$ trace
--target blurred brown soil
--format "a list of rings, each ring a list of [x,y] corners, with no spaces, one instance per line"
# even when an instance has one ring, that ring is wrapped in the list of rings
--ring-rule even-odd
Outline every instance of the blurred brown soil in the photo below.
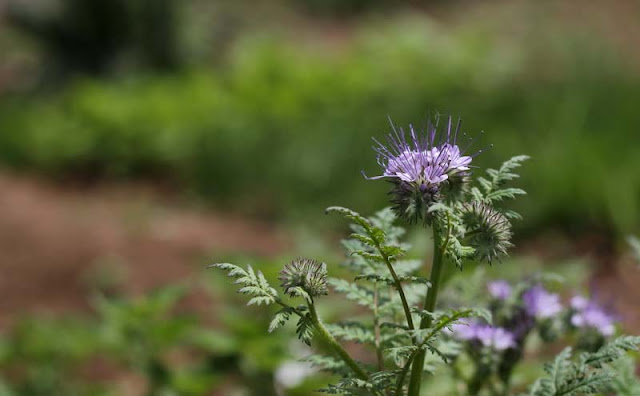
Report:
[[[56,184],[29,176],[0,172],[0,328],[5,327],[13,318],[27,313],[86,311],[90,309],[88,296],[97,282],[108,283],[110,278],[124,278],[124,293],[137,294],[157,286],[183,280],[198,274],[208,258],[212,260],[233,252],[271,257],[287,250],[288,239],[284,231],[274,226],[227,214],[197,208],[175,199],[157,187],[129,184],[86,186]],[[594,264],[591,286],[597,293],[600,300],[609,304],[620,314],[627,332],[640,333],[640,269],[627,258],[619,258],[615,248],[608,238],[595,235],[577,238],[569,243],[554,242],[545,237],[525,243],[520,249],[521,253],[535,255],[550,263],[561,257],[588,256]],[[189,296],[186,303],[198,310],[210,309],[208,300],[196,291]]]
[[[286,237],[276,227],[208,210],[203,210],[173,201],[158,189],[136,185],[65,186],[30,177],[0,172],[0,328],[5,327],[14,318],[23,314],[49,312],[56,313],[89,309],[88,296],[95,282],[108,282],[110,278],[126,278],[123,291],[136,294],[154,287],[184,279],[201,271],[208,257],[212,260],[227,253],[242,252],[264,256],[272,256],[286,249]],[[197,304],[200,299],[190,296],[191,302]]]

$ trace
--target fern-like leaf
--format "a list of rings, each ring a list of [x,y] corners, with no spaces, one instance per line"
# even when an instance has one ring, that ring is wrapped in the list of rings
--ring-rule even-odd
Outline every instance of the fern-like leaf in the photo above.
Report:
[[[283,326],[290,318],[291,314],[296,312],[294,308],[290,307],[284,307],[275,314],[269,326],[268,330],[269,334],[278,328]]]
[[[373,308],[374,304],[374,298],[373,293],[369,290],[354,283],[350,283],[346,280],[334,278],[330,278],[328,281],[330,285],[332,285],[335,291],[340,293],[344,293],[346,298],[357,303],[357,304]]]
[[[338,206],[331,206],[333,207],[328,207],[325,211],[327,214],[335,212],[350,220],[364,228],[368,231],[372,227],[368,219],[361,215],[359,213],[347,208]]]
[[[227,263],[219,263],[208,266],[210,268],[218,268],[228,272],[228,276],[236,279],[234,283],[241,286],[238,290],[238,293],[245,294],[251,296],[250,300],[248,301],[247,305],[268,305],[276,302],[278,295],[276,290],[270,286],[263,274],[259,271],[255,272],[251,266],[247,266],[246,270],[233,264]]]
[[[338,359],[331,356],[317,355],[310,355],[302,360],[309,363],[314,367],[322,371],[325,371],[333,374],[337,374],[344,375],[350,372],[350,369],[346,365],[343,360]]]
[[[610,342],[594,353],[581,353],[576,361],[572,360],[572,349],[568,347],[558,354],[552,363],[544,366],[548,375],[535,381],[530,390],[530,396],[556,396],[586,394],[592,394],[610,391],[614,385],[615,376],[608,365],[623,357],[627,351],[637,350],[640,343],[640,337],[628,336],[622,336]]]
[[[329,324],[325,325],[328,331],[336,338],[346,341],[350,341],[358,343],[368,343],[373,344],[375,339],[373,329],[369,328],[358,322],[346,322],[339,324]]]
[[[488,203],[492,203],[508,199],[514,199],[516,196],[525,194],[524,190],[517,188],[509,188],[505,187],[506,183],[520,177],[513,171],[521,166],[523,162],[530,158],[525,155],[512,157],[512,158],[504,162],[498,170],[489,168],[486,172],[489,178],[479,177],[477,178],[480,189],[474,186],[470,191],[472,196],[475,200]],[[512,219],[514,215],[512,211],[511,215]]]
[[[314,330],[313,323],[311,317],[309,313],[305,314],[306,315],[301,316],[297,323],[296,328],[296,333],[301,341],[310,346],[313,338],[314,333],[313,328]]]

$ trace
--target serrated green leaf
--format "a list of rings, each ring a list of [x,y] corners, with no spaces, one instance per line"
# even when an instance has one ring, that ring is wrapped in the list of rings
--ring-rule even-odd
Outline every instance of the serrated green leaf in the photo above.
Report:
[[[370,222],[364,217],[358,213],[350,209],[343,207],[335,206],[331,206],[333,207],[328,207],[325,211],[327,214],[335,212],[353,221],[367,230],[371,228]]]
[[[256,273],[250,265],[247,266],[247,271],[238,266],[228,263],[219,263],[208,266],[227,271],[227,276],[235,278],[234,284],[241,285],[237,292],[251,296],[247,305],[267,305],[272,304],[276,301],[277,295],[277,291],[270,285],[260,270]]]
[[[289,320],[291,315],[295,310],[289,307],[285,307],[275,313],[274,317],[270,323],[268,330],[269,333],[273,332],[273,331],[282,326]]]
[[[356,322],[347,322],[349,323],[333,324],[324,325],[332,335],[338,339],[360,343],[368,343],[373,344],[375,340],[373,329]]]
[[[305,315],[300,317],[297,323],[296,328],[296,333],[301,341],[310,346],[314,335],[313,330],[313,323],[310,314],[305,314]]]

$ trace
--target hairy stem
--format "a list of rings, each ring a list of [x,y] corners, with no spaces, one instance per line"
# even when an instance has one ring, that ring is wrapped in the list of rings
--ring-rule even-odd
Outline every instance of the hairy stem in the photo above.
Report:
[[[409,329],[412,330],[415,328],[412,318],[411,311],[408,304],[405,294],[399,279],[392,265],[390,257],[385,253],[378,242],[376,240],[376,248],[380,253],[391,275],[394,282],[394,287],[398,292],[401,299],[407,322]]]
[[[394,395],[401,395],[404,384],[405,379],[411,365],[415,357],[415,352],[410,355],[400,373],[397,379],[396,383],[396,387]]]
[[[382,350],[381,345],[381,334],[379,313],[378,309],[379,299],[379,289],[377,283],[374,286],[374,300],[373,313],[374,317],[373,320],[376,354],[378,367],[379,372],[384,370],[384,362]]]
[[[338,342],[329,332],[320,320],[313,301],[308,302],[309,313],[313,324],[316,330],[316,334],[321,338],[321,342],[328,346],[332,350],[349,366],[359,379],[368,380],[368,375]],[[297,309],[292,307],[276,297],[276,303],[284,307],[292,308],[297,315],[302,317],[304,315]],[[374,395],[379,395],[379,391],[374,391]]]
[[[351,369],[359,379],[366,380],[368,379],[368,375],[327,330],[318,317],[314,304],[312,302],[308,304],[311,319],[317,334],[325,344],[337,354]]]
[[[423,309],[429,312],[434,312],[436,304],[440,278],[443,266],[443,253],[441,241],[441,236],[437,226],[434,222],[433,230],[434,250],[433,262],[431,270],[430,279],[431,286],[427,292]],[[426,350],[420,349],[413,360],[408,392],[408,396],[418,396],[420,393],[420,389],[425,358],[426,354]],[[430,327],[432,323],[432,316],[424,316],[420,323],[420,329],[424,329]]]

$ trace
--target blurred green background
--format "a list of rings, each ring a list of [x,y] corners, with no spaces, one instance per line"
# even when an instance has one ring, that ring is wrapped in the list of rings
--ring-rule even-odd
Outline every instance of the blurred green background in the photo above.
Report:
[[[4,220],[0,221],[2,326],[23,338],[40,325],[19,324],[18,314],[44,311],[104,313],[85,297],[115,287],[117,295],[137,295],[195,274],[213,257],[289,257],[288,249],[335,258],[335,251],[325,248],[343,224],[323,218],[323,208],[337,203],[367,214],[385,205],[387,185],[364,180],[359,173],[378,174],[370,139],[387,133],[389,116],[396,124],[421,126],[427,115],[437,112],[462,117],[465,131],[477,138],[472,150],[490,147],[477,157],[477,165],[495,167],[514,154],[531,155],[518,184],[530,193],[513,205],[526,219],[514,225],[525,254],[595,254],[601,268],[615,264],[626,249],[623,236],[640,231],[640,3],[634,0],[601,2],[567,1],[452,1],[405,2],[349,0],[206,1],[200,0],[11,0],[0,2],[0,204]],[[30,374],[14,368],[7,383],[27,383],[21,394],[50,394],[52,388],[29,388],[32,374],[58,378],[49,372]],[[154,353],[139,353],[146,358],[124,367],[136,367],[167,385]],[[191,394],[204,394],[217,379],[197,377],[200,368],[187,374],[196,377]],[[267,376],[275,363],[261,363],[238,371]],[[202,298],[191,296],[185,305],[212,315]],[[224,342],[216,341],[216,356],[235,356],[239,350],[220,352]],[[65,333],[66,323],[53,325],[52,333]],[[4,356],[31,356],[13,351]]]
[[[636,231],[640,220],[639,96],[637,3],[620,1],[598,7],[568,2],[457,2],[404,9],[387,3],[307,1],[291,4],[185,1],[44,1],[8,3],[2,34],[3,65],[0,112],[0,158],[6,166],[59,178],[160,179],[199,196],[208,203],[267,218],[319,213],[319,208],[339,201],[369,211],[384,204],[384,186],[363,181],[358,171],[378,172],[370,148],[372,136],[381,136],[388,128],[387,116],[399,124],[422,124],[428,112],[460,115],[470,136],[486,131],[475,147],[495,146],[477,159],[480,165],[495,165],[504,157],[525,152],[534,158],[525,171],[523,185],[533,198],[520,203],[529,227],[588,225],[618,232]]]

